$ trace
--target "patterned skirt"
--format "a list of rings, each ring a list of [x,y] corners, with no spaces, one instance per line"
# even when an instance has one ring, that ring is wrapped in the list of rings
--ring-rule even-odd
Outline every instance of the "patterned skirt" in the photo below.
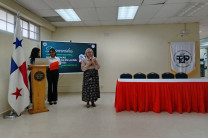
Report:
[[[89,101],[96,101],[99,97],[100,99],[100,95],[99,80],[98,71],[94,69],[89,69],[84,72],[83,78],[82,93],[82,101],[88,102]]]

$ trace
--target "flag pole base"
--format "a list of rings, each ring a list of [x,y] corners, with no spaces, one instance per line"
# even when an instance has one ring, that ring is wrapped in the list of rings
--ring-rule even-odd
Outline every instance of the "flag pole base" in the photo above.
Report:
[[[11,119],[12,120],[16,118],[17,117],[19,116],[12,110],[9,111],[3,114],[3,118],[6,119]]]

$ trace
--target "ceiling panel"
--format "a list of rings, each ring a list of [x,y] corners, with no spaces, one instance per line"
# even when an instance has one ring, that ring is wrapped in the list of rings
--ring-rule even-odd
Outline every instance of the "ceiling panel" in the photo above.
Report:
[[[184,3],[179,3],[181,4],[167,4],[161,7],[161,8],[155,16],[156,17],[172,17],[176,15],[176,13],[179,13],[177,12],[181,10],[188,4]]]
[[[134,20],[117,20],[116,23],[118,25],[131,25],[133,21]]]
[[[136,6],[141,5],[142,1],[143,0],[118,0],[118,6]]]
[[[204,16],[208,17],[208,4],[205,4],[207,5],[192,15],[190,16],[200,16],[200,17]]]
[[[93,0],[96,7],[113,7],[118,6],[118,0]]]
[[[149,24],[160,24],[164,23],[167,19],[168,18],[152,18],[149,22]]]
[[[78,9],[83,8],[90,8],[95,7],[93,1],[94,0],[68,0],[74,9],[75,8],[80,8]]]
[[[104,8],[96,8],[97,10],[98,16],[100,20],[113,20],[117,19],[117,12],[118,8],[116,7],[108,7]]]
[[[52,17],[42,17],[45,19],[51,22],[64,22],[66,21],[59,16],[54,16]]]
[[[15,0],[16,2],[22,5],[28,9],[50,9],[50,7],[45,3],[41,0]]]
[[[201,18],[203,17],[184,17],[182,21],[186,23],[189,23],[198,22],[203,19]]]
[[[141,19],[137,19],[133,20],[132,24],[148,24],[150,20],[149,18],[139,18]]]
[[[184,21],[184,17],[170,17],[172,18],[168,18],[165,22],[166,23],[184,23],[183,19]]]
[[[166,3],[166,4],[179,3],[191,2],[191,0],[167,0]]]
[[[143,5],[152,5],[155,4],[153,5],[163,3],[167,0],[144,0]]]
[[[53,10],[42,10],[32,9],[33,13],[34,12],[38,15],[42,17],[46,17],[55,16],[60,16]]]
[[[208,2],[208,0],[191,0],[191,2]]]
[[[116,25],[116,20],[112,20],[108,21],[104,20],[106,21],[100,21],[100,24],[103,25]]]
[[[158,12],[162,5],[147,5],[139,7],[139,11],[138,9],[136,16],[135,17],[135,19],[144,18],[151,18]]]
[[[94,20],[96,21],[82,21],[84,22],[86,26],[100,26],[100,21]]]
[[[72,7],[69,2],[68,0],[42,0],[47,4],[53,9],[68,9],[72,8]]]
[[[82,22],[52,22],[53,25],[60,27],[74,26],[84,26],[86,25]]]
[[[83,8],[79,9],[75,9],[76,12],[81,19],[82,20],[99,20],[97,13],[95,8]]]

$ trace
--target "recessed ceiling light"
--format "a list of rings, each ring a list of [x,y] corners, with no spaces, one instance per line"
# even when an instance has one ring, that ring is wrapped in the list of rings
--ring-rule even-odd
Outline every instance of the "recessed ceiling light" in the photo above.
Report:
[[[128,6],[126,7],[119,7],[118,12],[118,18],[116,19],[121,20],[130,19],[134,19],[136,13],[139,7],[140,6]]]
[[[81,20],[73,9],[55,9],[55,10],[65,21],[69,22],[72,21],[70,22],[77,21],[81,21]]]

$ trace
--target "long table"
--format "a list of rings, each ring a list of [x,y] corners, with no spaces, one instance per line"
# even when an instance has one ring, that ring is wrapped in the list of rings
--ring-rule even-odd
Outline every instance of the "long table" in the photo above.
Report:
[[[208,79],[203,79],[198,79],[119,79],[117,80],[115,100],[115,104],[116,112],[124,111],[125,110],[130,111],[130,110],[142,112],[155,111],[153,112],[159,113],[162,111],[166,111],[169,113],[175,111],[179,113],[188,112],[197,112],[204,113],[208,112]]]

